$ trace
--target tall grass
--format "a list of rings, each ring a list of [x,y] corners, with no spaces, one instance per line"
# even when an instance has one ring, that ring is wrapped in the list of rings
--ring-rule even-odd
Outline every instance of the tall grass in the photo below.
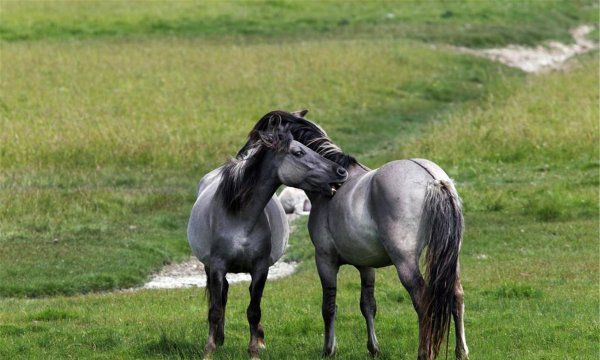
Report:
[[[75,168],[104,166],[110,164],[172,169],[214,166],[234,151],[254,121],[272,108],[294,109],[301,106],[311,109],[320,122],[332,129],[357,132],[368,127],[358,117],[368,112],[393,113],[406,117],[419,116],[437,105],[480,98],[485,91],[481,88],[500,72],[485,62],[454,55],[415,44],[390,40],[372,41],[353,40],[340,42],[328,41],[303,42],[284,45],[216,45],[197,40],[147,40],[132,44],[125,42],[3,44],[2,60],[4,69],[0,84],[3,91],[1,112],[0,165],[5,168],[33,167],[38,168]],[[383,125],[376,119],[369,119],[370,126]]]
[[[198,179],[238,150],[251,126],[267,111],[278,108],[291,110],[306,107],[350,152],[375,155],[398,140],[398,133],[407,133],[433,119],[440,111],[481,99],[508,79],[520,79],[520,74],[485,61],[430,48],[417,43],[391,40],[320,40],[280,44],[219,45],[196,39],[146,39],[134,43],[124,40],[93,40],[85,42],[3,44],[0,119],[0,203],[0,243],[4,246],[0,256],[0,272],[0,295],[34,296],[93,291],[138,285],[151,270],[190,253],[185,240],[185,226]]]

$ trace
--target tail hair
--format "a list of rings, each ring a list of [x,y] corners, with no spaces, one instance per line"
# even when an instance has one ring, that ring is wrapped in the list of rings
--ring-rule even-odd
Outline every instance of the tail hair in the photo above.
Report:
[[[462,239],[464,223],[460,199],[451,180],[433,180],[428,186],[425,197],[420,234],[427,244],[426,261],[427,296],[428,302],[426,309],[423,333],[425,338],[429,360],[437,357],[441,345],[449,332],[454,300],[455,286],[459,275],[458,260]]]

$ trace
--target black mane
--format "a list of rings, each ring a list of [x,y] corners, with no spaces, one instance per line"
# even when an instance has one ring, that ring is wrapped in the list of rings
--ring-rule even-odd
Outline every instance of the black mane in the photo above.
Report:
[[[249,203],[254,190],[255,190],[260,179],[260,173],[265,156],[268,151],[282,152],[287,151],[293,138],[292,134],[284,127],[277,126],[268,128],[264,131],[256,131],[256,139],[249,139],[245,146],[237,153],[236,157],[229,160],[222,166],[221,173],[221,179],[217,192],[220,196],[226,209],[232,212],[238,212],[244,204]]]
[[[240,210],[243,204],[247,203],[259,180],[259,173],[262,161],[268,149],[263,145],[259,143],[255,143],[252,147],[247,149],[244,153],[239,153],[235,158],[231,159],[223,165],[221,173],[221,181],[216,192],[220,195],[226,209],[232,212],[236,212]]]
[[[282,110],[276,110],[268,113],[261,118],[256,124],[250,133],[248,141],[244,147],[239,151],[237,157],[242,156],[259,138],[259,132],[268,130],[274,125],[279,125],[287,127],[290,131],[294,139],[308,147],[322,156],[346,168],[359,163],[355,158],[343,152],[327,135],[324,130],[314,123],[303,118]]]

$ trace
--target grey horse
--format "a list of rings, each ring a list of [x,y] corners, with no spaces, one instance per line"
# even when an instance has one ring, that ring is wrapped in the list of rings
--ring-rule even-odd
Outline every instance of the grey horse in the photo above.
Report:
[[[463,321],[464,310],[463,291],[460,280],[458,258],[462,240],[463,220],[460,200],[452,181],[442,169],[431,161],[420,159],[393,161],[373,170],[367,168],[350,155],[344,154],[318,125],[304,118],[307,110],[297,112],[273,111],[256,124],[255,131],[260,131],[273,117],[289,128],[295,139],[347,169],[349,177],[333,198],[313,191],[306,191],[312,203],[308,226],[311,238],[316,250],[316,263],[323,290],[322,314],[325,325],[324,354],[328,356],[335,354],[336,346],[334,328],[337,273],[342,264],[354,265],[360,271],[361,283],[360,309],[366,320],[368,337],[367,348],[373,356],[379,352],[374,323],[376,305],[374,296],[375,268],[394,265],[401,282],[410,294],[419,321],[419,338],[418,359],[435,359],[450,327],[451,317],[454,318],[456,334],[456,358],[463,359],[468,357]],[[425,246],[428,250],[425,257],[427,270],[425,279],[419,268],[419,259]]]
[[[224,342],[224,320],[228,289],[228,284],[225,275],[229,272],[250,272],[252,280],[249,290],[251,298],[247,311],[250,333],[249,353],[252,358],[259,358],[259,348],[264,347],[264,332],[260,323],[261,315],[260,303],[269,268],[282,256],[288,240],[289,228],[282,206],[274,193],[282,183],[326,196],[332,196],[335,188],[348,177],[346,170],[293,139],[289,131],[272,125],[266,130],[249,134],[254,140],[243,148],[235,158],[204,176],[199,185],[197,199],[191,212],[188,227],[188,239],[194,255],[204,264],[207,276],[207,294],[209,301],[209,335],[204,351],[205,358],[210,358],[216,347]]]

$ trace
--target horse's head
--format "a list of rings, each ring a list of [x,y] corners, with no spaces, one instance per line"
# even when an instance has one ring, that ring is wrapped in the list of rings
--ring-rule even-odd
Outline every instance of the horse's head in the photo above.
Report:
[[[348,175],[346,169],[332,161],[325,158],[301,143],[294,140],[292,134],[286,127],[278,126],[275,130],[267,132],[259,132],[261,144],[275,151],[273,159],[279,179],[285,185],[302,189],[308,192],[318,192],[325,195],[333,196],[338,188],[346,180]]]

